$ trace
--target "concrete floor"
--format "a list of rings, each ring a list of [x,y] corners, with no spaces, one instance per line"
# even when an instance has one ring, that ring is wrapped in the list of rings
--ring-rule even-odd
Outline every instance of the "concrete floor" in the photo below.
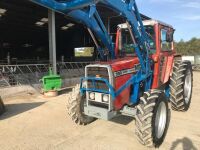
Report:
[[[98,120],[87,126],[78,126],[73,123],[67,115],[66,104],[67,94],[54,98],[48,99],[36,94],[28,93],[24,93],[5,99],[4,101],[6,105],[7,111],[4,115],[0,117],[0,150],[42,150],[46,149],[49,150],[53,149],[60,150],[134,150],[145,150],[146,148],[138,143],[134,135],[134,120],[126,117],[119,117],[110,122]],[[192,102],[190,110],[185,113],[180,113],[171,111],[171,121],[165,141],[159,149],[162,150],[196,150],[200,149],[200,116],[199,118],[200,110],[200,73],[194,73],[194,88]]]

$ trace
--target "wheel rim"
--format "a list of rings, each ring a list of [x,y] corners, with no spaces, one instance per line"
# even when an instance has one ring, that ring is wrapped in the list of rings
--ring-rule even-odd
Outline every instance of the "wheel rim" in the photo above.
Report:
[[[155,127],[155,133],[157,138],[160,139],[163,135],[166,127],[167,117],[167,108],[165,103],[163,102],[161,102],[158,107],[156,114]]]
[[[187,71],[185,79],[184,87],[184,91],[185,103],[188,104],[190,100],[192,87],[192,78],[191,71]]]

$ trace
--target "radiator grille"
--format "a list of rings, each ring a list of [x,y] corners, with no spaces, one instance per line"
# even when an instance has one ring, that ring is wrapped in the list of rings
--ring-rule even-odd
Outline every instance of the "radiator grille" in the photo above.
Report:
[[[108,69],[104,67],[88,67],[87,70],[87,76],[90,77],[97,77],[97,76],[101,78],[107,79],[109,82],[109,76]],[[106,84],[105,83],[105,82],[100,81],[96,81],[96,84],[95,85],[97,89],[106,90],[108,90],[108,88]],[[93,88],[92,81],[89,80],[88,83],[88,88]]]

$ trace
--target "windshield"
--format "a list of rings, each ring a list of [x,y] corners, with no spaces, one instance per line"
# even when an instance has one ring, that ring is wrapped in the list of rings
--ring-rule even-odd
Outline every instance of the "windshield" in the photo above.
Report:
[[[131,54],[129,55],[134,54],[134,50],[133,46],[134,46],[129,32],[128,29],[122,29],[121,32],[121,42],[118,42],[122,44],[119,46],[120,51],[122,55],[125,54]]]
[[[119,41],[119,47],[120,55],[123,56],[123,55],[134,56],[135,54],[134,45],[132,41],[131,36],[128,30],[129,29],[121,29],[121,35]],[[145,29],[147,34],[149,38],[150,46],[150,50],[154,53],[155,49],[156,51],[155,40],[155,36],[154,27],[152,26],[145,26]]]
[[[154,26],[145,26],[145,29],[147,34],[149,38],[150,48],[152,50],[156,50],[155,37],[155,35]]]

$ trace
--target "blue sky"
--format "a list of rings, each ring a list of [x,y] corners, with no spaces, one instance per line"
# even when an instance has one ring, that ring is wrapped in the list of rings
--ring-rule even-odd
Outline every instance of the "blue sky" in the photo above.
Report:
[[[200,0],[136,0],[137,3],[139,8],[140,12],[148,16],[153,18],[167,23],[173,25],[173,26],[176,30],[175,35],[175,40],[178,41],[181,39],[185,40],[185,41],[189,40],[193,37],[200,38]]]

